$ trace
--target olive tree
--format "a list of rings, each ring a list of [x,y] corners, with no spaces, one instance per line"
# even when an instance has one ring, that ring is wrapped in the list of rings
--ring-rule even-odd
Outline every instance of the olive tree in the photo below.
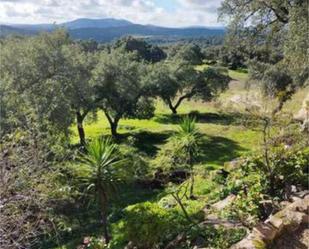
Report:
[[[177,114],[177,110],[178,108],[184,100],[193,98],[208,101],[217,96],[217,94],[226,89],[230,80],[227,72],[217,68],[208,68],[202,71],[196,70],[193,66],[181,63],[168,62],[154,64],[149,74],[147,80],[151,86],[153,94],[160,97],[169,107],[173,114]]]
[[[97,54],[93,52],[87,52],[81,45],[77,44],[71,44],[64,47],[62,51],[64,55],[65,59],[65,67],[67,67],[68,75],[68,80],[66,88],[66,95],[72,111],[76,117],[76,121],[78,133],[81,145],[85,145],[85,140],[86,140],[84,128],[83,123],[87,115],[91,112],[95,112],[96,110],[98,100],[96,99],[94,86],[91,81],[92,75],[92,71],[95,67],[97,63]]]
[[[101,100],[100,105],[110,125],[112,135],[117,137],[117,129],[119,121],[122,118],[134,117],[137,118],[148,118],[152,116],[154,111],[153,103],[150,98],[144,78],[147,72],[147,67],[143,62],[139,62],[135,53],[125,53],[121,50],[114,50],[110,53],[102,52],[99,57],[99,61],[93,72],[93,76],[92,80],[96,88],[97,98]]]
[[[72,122],[72,116],[66,90],[69,82],[69,72],[67,67],[64,63],[65,59],[62,52],[62,47],[72,43],[67,33],[61,29],[49,34],[43,34],[34,37],[20,38],[8,38],[1,47],[1,61],[0,66],[1,84],[6,95],[2,100],[6,109],[5,118],[9,122],[11,127],[20,127],[27,129],[32,126],[31,122],[35,122],[39,124],[41,130],[50,131],[58,131],[67,135],[69,126]]]

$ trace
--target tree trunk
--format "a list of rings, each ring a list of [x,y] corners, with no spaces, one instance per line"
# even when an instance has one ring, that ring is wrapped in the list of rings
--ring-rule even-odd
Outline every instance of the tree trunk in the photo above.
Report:
[[[111,128],[111,132],[113,137],[117,137],[118,136],[117,129],[118,125],[118,121],[115,121],[110,123]]]
[[[194,169],[193,158],[193,154],[190,150],[189,155],[189,161],[191,178],[191,182],[189,195],[190,199],[194,199],[194,185],[195,181],[194,174]]]
[[[191,170],[191,181],[190,190],[189,194],[190,192],[189,197],[191,199],[195,199],[194,194],[194,185],[195,183],[194,172],[195,171]]]
[[[107,245],[110,241],[109,233],[108,231],[108,227],[107,216],[106,211],[102,211],[102,218],[103,232],[105,240],[105,242]]]
[[[77,126],[80,142],[81,145],[84,146],[85,146],[86,142],[85,137],[85,133],[83,125],[83,121],[85,117],[85,115],[82,115],[78,110],[76,113]]]
[[[120,119],[120,115],[116,115],[116,117],[114,119],[109,115],[107,111],[104,111],[105,114],[107,118],[110,125],[111,131],[111,133],[113,137],[117,137],[118,135],[117,131],[118,125],[118,123]]]
[[[174,106],[171,100],[172,99],[167,99],[168,105],[171,110],[173,114],[177,114],[177,110],[180,105],[181,104],[183,100],[190,98],[194,96],[194,92],[193,88],[191,92],[180,97],[179,98]]]
[[[99,198],[101,209],[101,214],[103,230],[103,236],[105,240],[106,245],[107,244],[111,241],[110,240],[108,229],[107,211],[107,198],[105,193],[101,186],[100,188],[99,186],[98,194],[99,192]]]
[[[171,100],[169,99],[167,100],[168,104],[168,105],[173,114],[177,114],[177,108],[174,107]]]

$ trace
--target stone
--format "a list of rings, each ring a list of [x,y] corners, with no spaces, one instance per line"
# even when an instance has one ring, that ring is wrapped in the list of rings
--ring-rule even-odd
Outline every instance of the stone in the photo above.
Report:
[[[308,220],[308,215],[304,213],[298,212],[289,211],[285,211],[283,214],[284,216],[282,217],[284,224],[286,230],[292,232],[298,229],[299,226],[304,223]]]
[[[271,216],[263,223],[258,224],[247,237],[230,248],[231,249],[264,249],[273,244],[278,245],[280,244],[280,241],[284,240],[285,245],[286,243],[285,238],[296,233],[300,230],[302,234],[309,234],[309,232],[303,232],[308,230],[309,220],[308,210],[309,208],[309,195],[304,192],[302,193],[294,193],[298,198],[295,202],[291,203],[288,202],[280,203],[285,208]],[[301,239],[294,235],[293,243],[293,247],[283,247],[286,249],[298,249],[304,247],[294,247],[296,243],[300,244],[304,241],[308,241],[309,239],[305,238]],[[283,248],[281,247],[273,247],[276,248]],[[278,242],[279,244],[275,244]]]
[[[273,226],[271,224],[265,223],[259,223],[255,228],[254,227],[252,232],[254,236],[254,237],[258,237],[262,239],[263,241],[268,242],[272,241],[277,235],[278,234],[278,230]]]
[[[298,192],[292,195],[295,196],[296,196],[303,199],[304,198],[307,196],[309,196],[309,190],[305,190],[303,191]]]
[[[288,201],[282,201],[281,203],[280,201],[280,206],[282,209],[287,207],[292,203]]]
[[[261,239],[260,242],[257,240],[253,240],[250,238],[245,238],[245,239],[232,246],[230,249],[259,249],[264,247],[260,247],[260,248],[255,245],[261,244],[265,244],[264,243]]]
[[[271,216],[266,222],[266,223],[270,224],[277,229],[279,233],[280,233],[283,228],[284,224],[283,220],[282,219],[275,216]]]
[[[232,194],[228,196],[224,199],[210,206],[212,207],[212,208],[217,210],[220,211],[222,210],[233,202],[236,198],[237,197],[233,194]]]

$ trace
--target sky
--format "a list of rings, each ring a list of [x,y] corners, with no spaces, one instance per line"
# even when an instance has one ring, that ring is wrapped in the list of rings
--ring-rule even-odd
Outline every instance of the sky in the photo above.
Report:
[[[222,0],[0,0],[0,23],[4,23],[8,24],[13,23],[25,24],[46,23],[60,23],[73,20],[79,18],[111,18],[124,19],[141,24],[149,24],[172,27],[195,26],[223,26],[217,20],[217,10]]]

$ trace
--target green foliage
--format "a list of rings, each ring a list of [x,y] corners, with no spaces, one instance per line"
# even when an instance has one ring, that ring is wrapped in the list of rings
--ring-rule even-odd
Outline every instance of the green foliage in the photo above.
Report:
[[[132,117],[149,117],[153,115],[154,108],[152,106],[152,102],[145,90],[145,85],[143,78],[146,73],[146,64],[137,61],[136,53],[124,53],[120,50],[114,50],[110,53],[102,52],[99,57],[99,62],[93,72],[93,77],[92,81],[96,88],[97,94],[97,98],[101,100],[100,103],[110,123],[112,134],[116,136],[118,123],[121,118]]]
[[[3,117],[10,125],[10,127],[23,127],[32,126],[29,123],[29,116],[32,122],[36,122],[40,125],[42,130],[48,130],[52,124],[52,129],[60,131],[66,134],[68,133],[68,129],[72,121],[72,116],[70,112],[70,105],[67,99],[65,87],[68,81],[68,71],[64,63],[64,57],[62,53],[62,47],[67,45],[71,42],[66,32],[62,30],[58,30],[50,34],[44,34],[34,37],[18,39],[12,38],[4,41],[1,47],[1,63],[0,70],[1,80],[4,84],[3,88],[5,95],[5,116]]]
[[[176,147],[180,149],[179,154],[184,154],[187,159],[186,159],[185,163],[190,164],[192,164],[198,155],[198,149],[199,151],[198,145],[200,138],[200,134],[196,126],[196,122],[195,118],[187,117],[185,117],[179,125],[179,129],[171,139],[175,141],[176,145],[178,142],[179,146]]]
[[[309,153],[308,149],[297,148],[289,148],[282,146],[277,146],[271,149],[270,161],[271,165],[271,169],[274,175],[272,180],[275,187],[278,191],[283,191],[284,186],[288,186],[301,184],[305,187],[307,186],[309,161]],[[261,161],[260,168],[267,176],[269,172]]]
[[[158,153],[156,158],[152,161],[153,165],[164,170],[169,171],[177,169],[181,169],[190,168],[189,164],[192,164],[198,155],[198,145],[200,138],[200,134],[196,126],[195,119],[189,117],[185,117],[179,125],[177,130],[172,137],[169,138],[166,144],[163,145]]]
[[[220,9],[220,15],[229,22],[229,31],[226,40],[226,49],[231,53],[236,53],[243,57],[255,73],[258,71],[262,80],[264,89],[273,91],[272,95],[279,98],[280,103],[279,110],[295,91],[295,89],[308,83],[308,64],[305,58],[308,58],[308,46],[306,42],[308,35],[308,31],[303,28],[308,26],[308,1],[291,1],[287,0],[281,1],[273,0],[265,2],[256,0],[250,1],[224,0]],[[258,66],[260,62],[263,66]]]
[[[230,79],[226,70],[224,71],[218,68],[204,68],[201,70],[197,70],[191,65],[186,64],[186,62],[179,60],[175,61],[170,61],[155,64],[150,68],[150,72],[147,76],[146,81],[149,85],[150,89],[154,96],[159,96],[169,107],[174,114],[176,114],[178,108],[184,100],[193,99],[200,99],[204,101],[208,101],[216,97],[220,93],[227,88]]]
[[[198,65],[202,64],[204,56],[199,46],[195,44],[188,43],[188,44],[181,45],[177,45],[171,48],[170,51],[168,59],[171,60],[178,61],[182,61],[187,64],[192,65]]]
[[[242,221],[242,223],[248,226],[253,226],[260,219],[262,215],[261,210],[261,206],[260,202],[266,199],[267,191],[267,182],[263,174],[256,171],[256,162],[249,159],[242,163],[239,169],[234,169],[229,176],[226,181],[226,186],[222,193],[224,194],[229,193],[236,194],[236,198],[231,205],[222,211],[221,215],[225,217],[234,219]]]
[[[306,187],[308,176],[308,167],[309,163],[308,150],[306,149],[292,148],[286,149],[278,147],[274,147],[271,151],[270,158],[271,170],[266,166],[262,156],[256,156],[247,158],[241,163],[239,168],[233,169],[226,181],[226,186],[222,192],[223,195],[230,193],[236,194],[236,200],[220,214],[226,217],[239,219],[245,224],[251,226],[255,224],[259,219],[263,218],[265,214],[261,203],[268,200],[282,199],[286,193],[288,186],[302,184]]]
[[[194,226],[189,230],[188,235],[188,240],[193,242],[199,239],[200,240],[204,241],[204,242],[203,246],[207,246],[215,249],[219,249],[228,248],[239,241],[246,235],[246,231],[243,229],[226,229],[222,227],[223,228],[215,228],[211,226],[203,227]],[[187,247],[182,247],[185,248],[189,248]]]
[[[128,241],[132,241],[134,245],[138,246],[138,248],[142,248],[149,249],[154,248],[158,244],[172,231],[173,227],[173,222],[167,210],[164,209],[157,204],[153,204],[149,202],[138,204],[129,207],[125,210],[126,216],[124,227],[126,236]]]
[[[141,60],[145,60],[153,63],[158,62],[166,58],[166,55],[163,50],[156,46],[148,44],[148,43],[141,39],[137,39],[129,36],[119,40],[116,42],[114,47],[119,49],[120,48],[124,49],[127,52],[136,52],[138,56]]]
[[[84,154],[79,158],[82,163],[83,164],[88,167],[86,173],[80,180],[83,185],[85,185],[85,189],[88,191],[92,190],[98,198],[100,205],[101,210],[102,220],[104,231],[104,237],[107,245],[109,241],[109,236],[107,228],[107,215],[109,202],[111,198],[115,196],[117,185],[120,181],[124,179],[124,175],[122,170],[120,166],[124,161],[119,159],[119,156],[116,149],[116,145],[112,143],[111,139],[107,138],[108,139],[97,139],[86,145],[86,149],[87,153]]]

